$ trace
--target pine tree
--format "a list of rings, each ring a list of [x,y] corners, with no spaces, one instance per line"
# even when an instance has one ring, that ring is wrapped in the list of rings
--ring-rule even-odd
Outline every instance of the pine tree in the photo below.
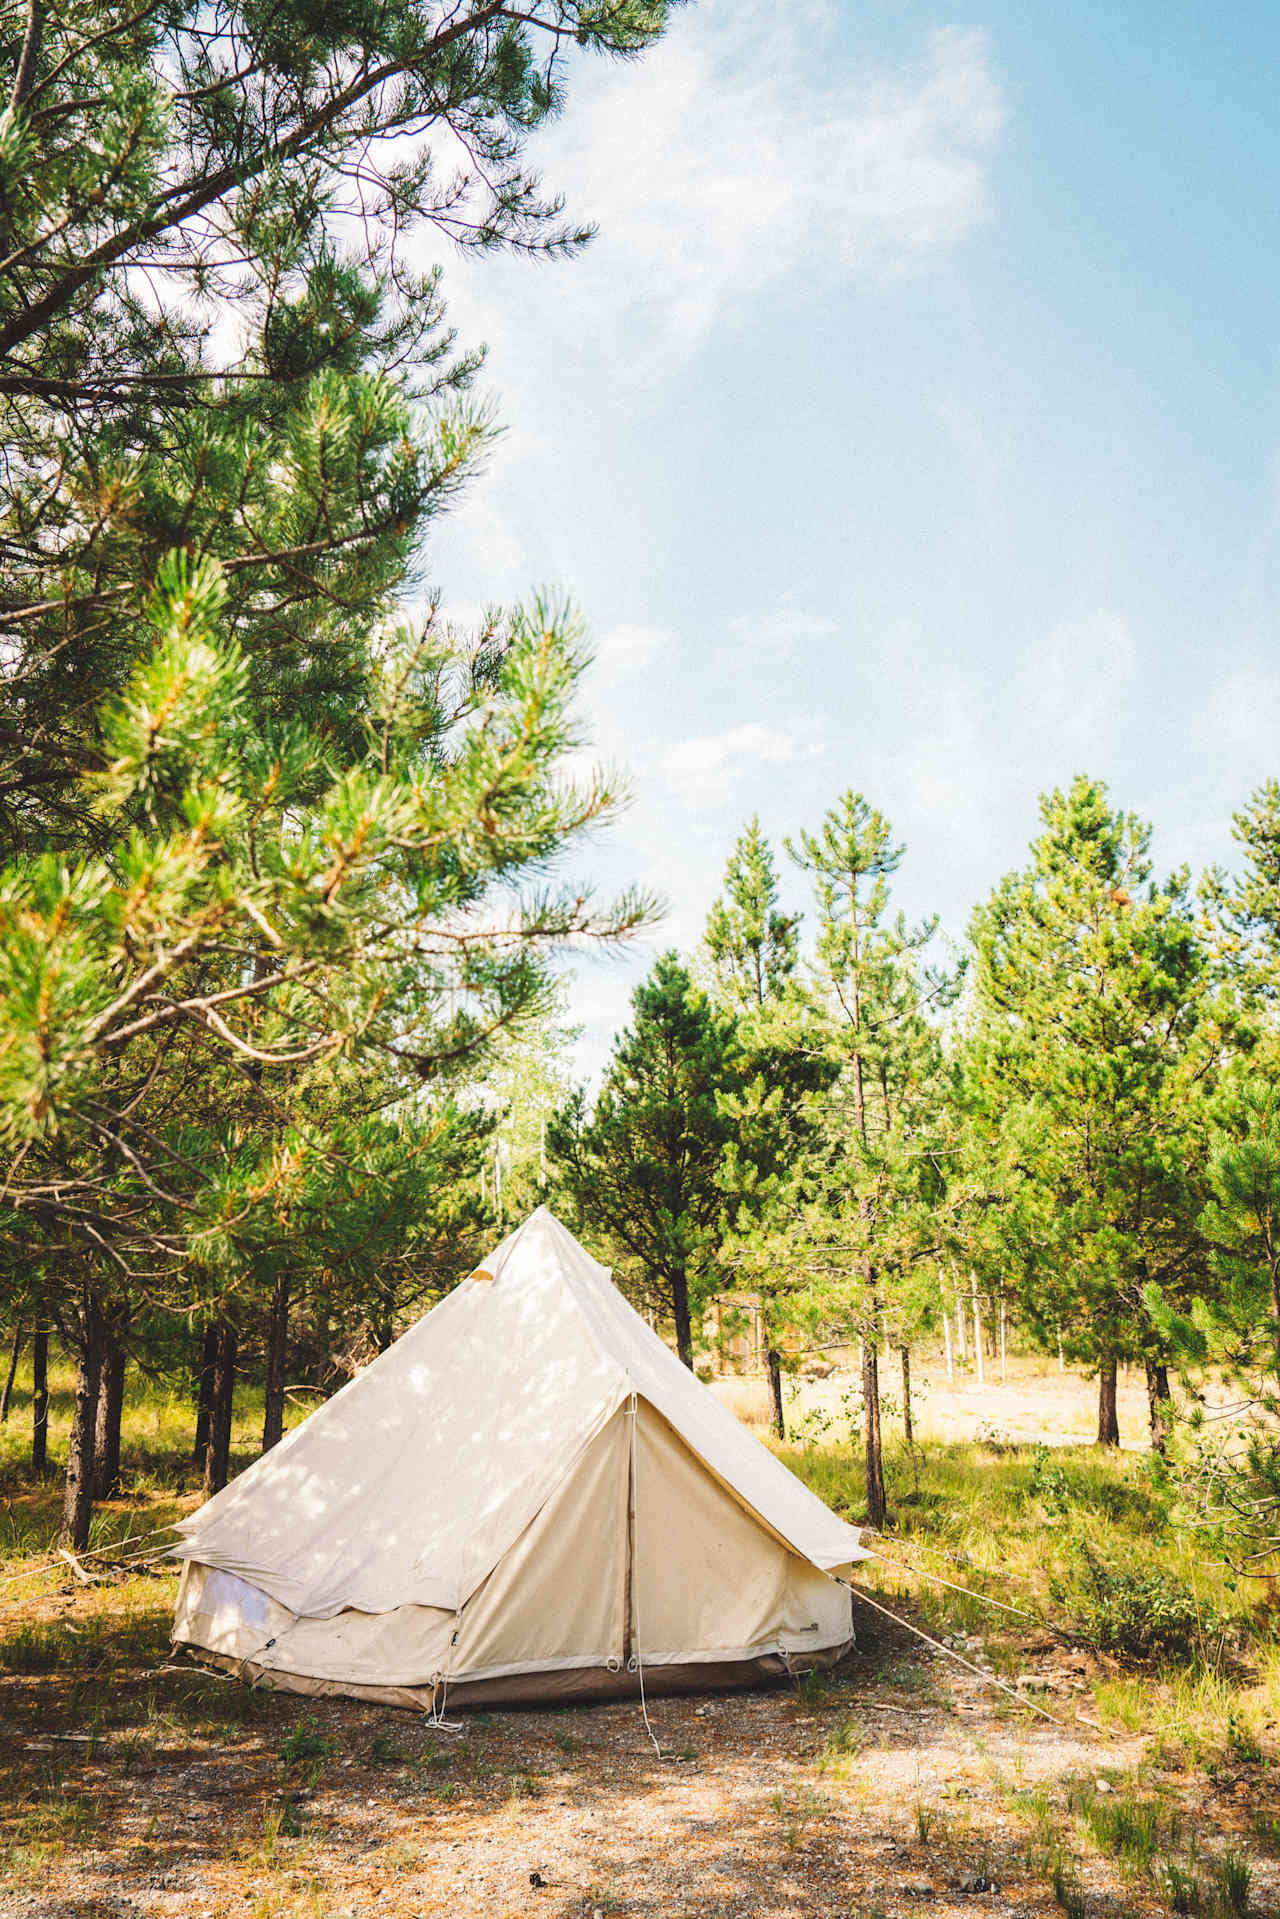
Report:
[[[1280,1553],[1280,1302],[1280,1055],[1274,1018],[1280,999],[1280,785],[1269,780],[1234,818],[1234,832],[1244,854],[1243,868],[1234,878],[1212,871],[1204,886],[1214,958],[1235,1013],[1235,1057],[1229,1058],[1207,1106],[1209,1126],[1204,1208],[1200,1217],[1213,1283],[1185,1299],[1153,1285],[1145,1302],[1181,1368],[1192,1375],[1215,1372],[1234,1389],[1235,1417],[1227,1434],[1206,1420],[1196,1394],[1192,1395],[1184,1443],[1175,1460],[1188,1512],[1230,1561],[1256,1573],[1277,1567]]]
[[[787,1349],[797,1343],[796,1282],[789,1260],[778,1255],[778,1223],[793,1214],[795,1178],[812,1130],[806,1110],[808,1096],[828,1084],[831,1077],[819,1049],[802,1041],[803,1001],[796,986],[799,916],[785,916],[778,908],[778,881],[772,850],[755,817],[739,837],[725,869],[725,893],[711,908],[704,936],[719,1000],[736,1017],[742,1081],[721,1094],[722,1112],[732,1124],[719,1177],[726,1204],[721,1262],[759,1302],[772,1425],[779,1440],[787,1438],[783,1380]],[[719,1305],[721,1327],[732,1328],[738,1309],[726,1296]]]
[[[1147,1304],[1183,1368],[1214,1372],[1234,1389],[1235,1415],[1227,1434],[1206,1423],[1199,1400],[1193,1400],[1188,1444],[1179,1449],[1178,1469],[1188,1511],[1230,1561],[1257,1575],[1280,1566],[1280,1198],[1280,1109],[1274,1053],[1235,1062],[1212,1105],[1211,1149],[1207,1173],[1208,1200],[1199,1222],[1209,1244],[1215,1286],[1188,1302],[1171,1300],[1162,1289],[1151,1288]]]
[[[798,954],[798,917],[782,915],[778,907],[778,885],[771,847],[761,831],[758,816],[753,818],[735,845],[725,871],[725,894],[713,904],[706,926],[705,939],[721,998],[734,1010],[758,1009],[777,999],[795,971]]]
[[[818,936],[811,986],[814,1019],[821,1043],[839,1076],[823,1101],[821,1145],[807,1174],[807,1203],[798,1224],[803,1259],[829,1312],[835,1304],[853,1319],[864,1349],[862,1382],[867,1519],[877,1529],[886,1523],[879,1361],[887,1311],[905,1306],[906,1280],[939,1244],[935,1213],[940,1178],[938,1132],[943,1070],[937,1016],[953,1002],[959,984],[955,974],[928,964],[927,955],[938,926],[933,918],[912,926],[901,913],[891,914],[891,882],[904,854],[884,816],[851,790],[828,813],[817,834],[803,833],[790,854],[814,879]]]
[[[1232,978],[1245,999],[1272,1012],[1280,1005],[1280,782],[1270,780],[1252,794],[1247,806],[1233,816],[1233,836],[1243,851],[1243,870],[1232,885],[1220,874],[1211,875],[1211,899],[1218,909],[1217,918],[1220,933],[1235,936],[1225,942],[1224,958]]]
[[[113,1378],[139,1284],[184,1312],[194,1296],[214,1309],[224,1356],[253,1322],[247,1296],[276,1282],[254,1220],[297,1203],[310,1157],[330,1151],[320,1079],[339,1061],[379,1065],[386,1102],[469,1069],[491,1039],[546,1004],[548,958],[562,937],[634,924],[633,906],[593,916],[575,886],[548,890],[547,867],[612,804],[607,781],[565,784],[557,767],[579,738],[570,709],[583,651],[565,610],[535,605],[462,636],[432,608],[406,620],[426,533],[486,450],[490,421],[467,397],[481,356],[459,350],[444,320],[438,271],[416,272],[405,251],[413,226],[473,246],[570,254],[585,238],[525,168],[526,141],[558,108],[562,74],[579,52],[638,53],[661,33],[664,8],[647,0],[457,9],[397,0],[388,5],[49,10],[31,0],[8,110],[0,118],[0,379],[5,457],[0,487],[0,1133],[9,1163],[0,1241],[21,1251],[37,1233],[57,1290],[50,1312],[81,1368],[65,1523],[83,1539],[100,1384]]]
[[[1144,1302],[1151,1286],[1177,1301],[1208,1281],[1204,1244],[1196,1223],[1201,1206],[1206,1120],[1202,1093],[1212,1082],[1225,1040],[1212,969],[1195,923],[1185,871],[1159,883],[1152,878],[1149,826],[1112,808],[1103,784],[1082,777],[1041,801],[1043,828],[1026,869],[1008,876],[974,917],[976,1007],[967,1053],[973,1132],[989,1181],[986,1199],[987,1256],[1015,1265],[1028,1321],[1044,1340],[1057,1339],[1099,1372],[1099,1444],[1117,1445],[1116,1369],[1122,1359],[1146,1365],[1155,1437],[1161,1435],[1169,1349]]]
[[[672,1320],[680,1359],[692,1369],[694,1317],[713,1273],[724,1203],[718,1176],[733,1127],[723,1108],[723,1094],[740,1081],[733,1020],[715,1011],[674,953],[666,953],[632,996],[633,1023],[618,1039],[599,1094],[590,1113],[580,1092],[557,1113],[546,1134],[558,1185],[568,1198],[578,1222],[602,1245],[644,1302]]]
[[[463,398],[480,361],[444,327],[438,272],[416,273],[406,252],[414,226],[469,247],[571,254],[586,238],[524,166],[526,142],[559,107],[565,70],[577,51],[636,54],[661,33],[664,7],[646,0],[458,8],[406,0],[335,7],[293,0],[282,8],[59,8],[30,0],[24,50],[0,133],[0,373],[6,459],[0,486],[0,597],[7,654],[0,717],[0,848],[95,843],[83,778],[103,767],[93,716],[102,698],[121,693],[145,643],[144,605],[162,553],[174,548],[224,564],[227,631],[252,665],[245,694],[263,723],[308,712],[326,724],[330,753],[349,761],[364,755],[371,641],[413,564],[424,531],[485,447],[488,421]]]

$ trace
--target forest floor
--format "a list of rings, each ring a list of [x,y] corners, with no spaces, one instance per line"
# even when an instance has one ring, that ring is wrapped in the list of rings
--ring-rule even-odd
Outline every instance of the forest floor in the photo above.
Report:
[[[862,1572],[866,1591],[991,1675],[974,1674],[859,1604],[859,1649],[839,1672],[783,1690],[650,1701],[657,1752],[634,1704],[460,1714],[451,1730],[392,1709],[258,1692],[170,1656],[167,1635],[176,1581],[168,1569],[110,1573],[85,1586],[62,1564],[0,1589],[0,1916],[18,1919],[418,1919],[419,1915],[788,1919],[920,1914],[1089,1915],[1280,1913],[1280,1659],[1266,1593],[1234,1586],[1187,1546],[1139,1458],[1015,1446],[993,1434],[984,1445],[930,1444],[889,1461],[896,1533]],[[138,1537],[194,1500],[175,1493],[181,1456],[147,1453],[166,1423],[162,1408],[139,1424],[128,1495],[102,1512],[95,1543]],[[32,1571],[54,1527],[55,1490],[0,1467],[0,1582]],[[785,1456],[833,1504],[857,1517],[857,1457],[844,1446],[812,1443]],[[1098,1650],[1131,1617],[1134,1590],[1184,1632],[1172,1652]],[[926,1564],[1037,1616],[1003,1614],[908,1570]],[[1098,1587],[1089,1566],[1132,1568]],[[1051,1717],[999,1690],[997,1678]]]
[[[925,1441],[966,1442],[993,1439],[1030,1445],[1072,1446],[1092,1443],[1097,1434],[1098,1392],[1096,1377],[1061,1367],[1055,1359],[1036,1354],[1009,1354],[1002,1379],[999,1358],[987,1358],[981,1380],[972,1362],[955,1361],[949,1374],[941,1355],[920,1352],[912,1355],[912,1415],[916,1434]],[[838,1349],[830,1355],[827,1377],[789,1377],[785,1387],[789,1427],[819,1442],[846,1436],[850,1412],[860,1405],[859,1373],[852,1353]],[[1145,1377],[1139,1369],[1119,1369],[1117,1405],[1123,1449],[1146,1450],[1150,1442]],[[717,1397],[753,1427],[766,1428],[770,1417],[764,1379],[723,1377],[710,1382]],[[889,1427],[901,1421],[902,1395],[893,1358],[880,1362],[885,1421]],[[1221,1396],[1211,1383],[1206,1393],[1210,1403]]]

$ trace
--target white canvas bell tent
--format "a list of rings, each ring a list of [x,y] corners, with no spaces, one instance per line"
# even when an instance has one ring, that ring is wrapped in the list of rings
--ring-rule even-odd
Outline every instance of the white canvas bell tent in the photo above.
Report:
[[[826,1508],[702,1386],[630,1307],[602,1268],[546,1208],[540,1208],[476,1270],[366,1370],[181,1525],[184,1560],[173,1637],[253,1679],[303,1692],[337,1692],[416,1707],[635,1693],[740,1683],[833,1660],[852,1640],[850,1591],[830,1578],[865,1556],[856,1531]]]

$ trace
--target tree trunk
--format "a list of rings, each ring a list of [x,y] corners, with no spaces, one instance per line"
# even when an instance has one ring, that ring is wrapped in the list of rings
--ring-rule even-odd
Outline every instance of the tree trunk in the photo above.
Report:
[[[1002,1295],[1000,1303],[999,1316],[999,1351],[1002,1385],[1007,1383],[1007,1312],[1006,1303]]]
[[[9,1415],[17,1369],[24,1340],[24,1328],[20,1320],[15,1326],[12,1342],[9,1362],[3,1392],[0,1396],[0,1423],[6,1422]]]
[[[115,1497],[120,1489],[120,1452],[126,1357],[123,1341],[110,1329],[104,1333],[103,1356],[95,1426],[93,1498],[100,1500]]]
[[[286,1367],[289,1315],[290,1287],[288,1274],[281,1274],[277,1278],[273,1294],[268,1332],[262,1449],[264,1453],[278,1444],[283,1434]]]
[[[694,1367],[691,1318],[688,1300],[687,1279],[682,1270],[672,1278],[672,1300],[678,1355],[683,1364],[692,1371]]]
[[[44,1474],[47,1465],[48,1394],[48,1346],[49,1336],[47,1327],[37,1326],[32,1333],[32,1359],[33,1371],[31,1464],[34,1474]]]
[[[319,1394],[327,1392],[330,1373],[330,1314],[325,1308],[317,1311],[314,1321],[314,1349],[310,1373],[310,1382]]]
[[[954,1376],[954,1366],[952,1348],[950,1318],[945,1308],[942,1314],[946,1371],[948,1380],[952,1380]]]
[[[771,1346],[767,1349],[766,1360],[769,1383],[771,1418],[775,1434],[780,1440],[785,1441],[786,1433],[783,1396],[782,1372],[779,1352]]]
[[[394,1325],[394,1302],[390,1288],[383,1288],[379,1295],[379,1310],[373,1330],[375,1342],[379,1354],[388,1350],[395,1340]]]
[[[81,1348],[78,1358],[74,1411],[68,1450],[60,1538],[75,1551],[83,1551],[88,1542],[94,1491],[94,1456],[97,1410],[104,1354],[103,1328],[96,1301],[89,1297],[85,1306]]]
[[[1145,1363],[1152,1451],[1162,1456],[1166,1453],[1169,1434],[1169,1413],[1172,1399],[1167,1366],[1163,1361],[1147,1358]]]
[[[903,1418],[904,1438],[909,1449],[913,1444],[913,1426],[911,1396],[910,1351],[909,1346],[903,1345],[900,1350],[903,1400]]]
[[[867,1507],[866,1524],[873,1530],[883,1530],[886,1518],[886,1504],[883,1471],[877,1347],[872,1337],[864,1341],[862,1381],[864,1416],[866,1501]]]
[[[976,1281],[976,1274],[970,1273],[973,1321],[973,1341],[977,1375],[979,1384],[984,1384],[983,1337],[979,1298]]]
[[[206,1452],[203,1490],[207,1499],[225,1486],[228,1478],[238,1334],[226,1319],[219,1322],[210,1415],[209,1441]]]
[[[218,1327],[216,1321],[210,1320],[204,1328],[197,1384],[196,1418],[192,1457],[195,1463],[203,1465],[208,1454],[214,1375],[218,1343]]]
[[[966,1310],[962,1292],[958,1280],[955,1286],[955,1317],[957,1337],[958,1357],[962,1367],[967,1363]]]
[[[1117,1406],[1117,1361],[1114,1352],[1103,1356],[1099,1372],[1099,1418],[1097,1444],[1104,1447],[1118,1447],[1120,1442]]]

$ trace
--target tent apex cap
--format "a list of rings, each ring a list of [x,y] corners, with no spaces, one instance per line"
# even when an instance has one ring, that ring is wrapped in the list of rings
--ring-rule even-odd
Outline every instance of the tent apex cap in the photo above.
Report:
[[[531,1227],[548,1224],[560,1233],[568,1235],[568,1230],[545,1203],[541,1203],[513,1230],[506,1240],[491,1252],[483,1262],[466,1275],[467,1279],[482,1283],[492,1283],[500,1277],[517,1245]]]

